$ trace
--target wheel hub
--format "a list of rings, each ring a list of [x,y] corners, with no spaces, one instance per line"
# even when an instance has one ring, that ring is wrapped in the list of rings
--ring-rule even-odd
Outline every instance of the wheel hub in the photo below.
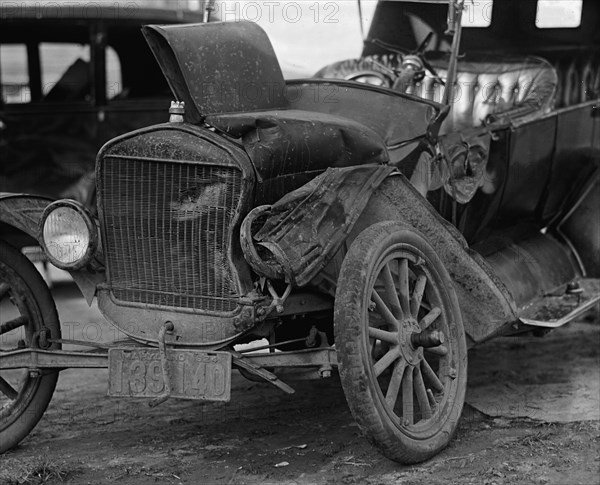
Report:
[[[398,338],[401,352],[406,362],[412,366],[416,366],[423,358],[423,347],[413,345],[411,336],[414,334],[419,334],[421,331],[419,324],[415,318],[410,317],[399,322]]]

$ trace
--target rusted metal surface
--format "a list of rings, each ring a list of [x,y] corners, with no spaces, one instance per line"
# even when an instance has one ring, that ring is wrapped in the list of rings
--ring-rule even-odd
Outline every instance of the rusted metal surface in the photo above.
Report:
[[[276,110],[271,111],[249,112],[238,114],[221,114],[208,117],[207,122],[242,140],[244,146],[258,173],[259,186],[257,192],[257,205],[262,199],[272,200],[279,194],[268,194],[269,188],[278,183],[282,183],[285,176],[308,174],[311,178],[330,167],[343,167],[374,163],[386,163],[389,159],[383,140],[376,132],[358,121],[333,115],[299,110]]]
[[[144,342],[154,342],[161,325],[168,320],[175,323],[176,345],[210,345],[221,343],[238,335],[247,328],[246,321],[254,318],[254,301],[248,297],[252,288],[249,271],[239,246],[238,221],[250,203],[255,172],[247,156],[239,146],[207,130],[186,124],[170,123],[134,132],[114,140],[105,146],[98,156],[97,176],[98,184],[98,207],[103,240],[106,246],[107,284],[99,293],[99,308],[108,319],[130,336]],[[235,181],[237,189],[234,194],[230,185]],[[131,167],[138,167],[135,178]],[[157,199],[157,191],[165,196]]]
[[[284,96],[284,79],[269,39],[262,29],[252,22],[240,21],[228,23],[198,24],[183,26],[145,26],[143,32],[167,79],[177,99],[185,102],[187,107],[186,120],[193,123],[201,121],[205,115],[214,113],[240,112],[253,110],[288,107],[287,100]]]
[[[158,337],[159,353],[162,373],[163,387],[162,395],[157,397],[150,402],[150,406],[154,407],[166,401],[171,395],[171,389],[172,389],[169,370],[169,360],[167,356],[167,350],[165,340],[166,333],[174,331],[174,326],[172,322],[168,321],[161,326]],[[110,352],[109,353],[109,367],[112,367],[112,362]],[[184,376],[184,382],[185,380],[185,374]]]
[[[294,394],[294,389],[282,381],[273,373],[265,369],[259,364],[252,359],[250,359],[239,352],[231,351],[231,354],[233,358],[233,364],[240,369],[241,373],[247,373],[272,384],[288,394]]]
[[[328,347],[327,348],[309,349],[285,352],[267,353],[261,353],[249,355],[245,355],[256,364],[267,367],[313,367],[326,365],[337,366],[337,362],[336,358],[335,349]]]
[[[161,364],[163,360],[159,354],[159,349],[128,349],[113,348],[108,351],[109,381],[109,395],[115,397],[135,397],[156,398],[149,403],[154,407],[169,397],[213,401],[229,401],[231,388],[231,369],[232,355],[228,352],[216,352],[189,350],[168,350],[168,373],[165,377]]]
[[[306,185],[283,198],[271,208],[270,214],[261,229],[252,238],[269,251],[279,266],[275,275],[285,279],[297,286],[305,286],[322,269],[344,241],[372,194],[383,181],[395,168],[389,166],[364,165],[346,169],[328,169],[323,175],[316,178]],[[261,261],[248,260],[259,274],[263,268],[270,270],[272,265],[265,266]]]
[[[571,283],[541,297],[531,300],[519,313],[519,322],[525,325],[550,329],[559,327],[573,320],[598,304],[600,300],[600,281],[596,279],[583,279]]]
[[[388,167],[370,167],[364,166],[342,171],[331,171],[316,179],[304,189],[298,190],[282,200],[276,216],[271,215],[263,228],[253,237],[262,243],[267,242],[281,250],[273,253],[273,257],[280,265],[281,275],[300,286],[309,283],[328,262],[344,240],[348,245],[359,231],[377,221],[390,220],[400,220],[409,224],[426,235],[448,268],[456,283],[467,332],[475,341],[482,340],[498,332],[500,328],[516,318],[516,306],[511,295],[484,260],[468,250],[465,241],[457,230],[445,222],[422,198],[400,174],[388,177],[393,170]],[[353,186],[363,190],[363,198],[349,194],[351,175],[359,176],[362,184]],[[365,170],[372,174],[380,172],[383,178],[369,188],[364,181],[367,177]],[[380,188],[377,186],[385,179]],[[319,191],[322,186],[327,189]]]
[[[376,86],[333,79],[312,79],[310,80],[291,80],[286,84],[287,96],[290,100],[290,108],[333,115],[356,121],[375,131],[384,141],[389,151],[403,143],[423,136],[429,124],[438,114],[440,107],[438,103],[416,96],[380,88]]]
[[[559,242],[556,238],[548,234],[542,234],[536,226],[529,226],[521,225],[520,230],[509,230],[498,232],[493,234],[480,244],[473,246],[475,250],[482,254],[493,271],[503,282],[513,297],[517,306],[521,307],[542,294],[552,291],[561,285],[579,276],[579,270],[568,246]]]
[[[29,368],[33,369],[38,368],[42,369],[47,368],[61,369],[66,368],[108,368],[108,361],[106,353],[94,353],[84,352],[49,350],[26,349],[4,352],[1,354],[0,363],[0,370],[11,369]]]
[[[27,234],[36,240],[38,239],[39,223],[43,212],[46,207],[53,199],[44,196],[20,194],[0,192],[0,222],[13,227]]]
[[[108,353],[63,351],[28,350],[17,350],[3,353],[0,362],[0,369],[15,369],[27,367],[32,368],[108,368]],[[323,348],[284,352],[270,353],[244,354],[244,359],[259,366],[270,367],[318,367],[324,365],[337,365],[334,348]],[[150,349],[156,353],[158,349]],[[145,348],[137,348],[143,350],[149,350]]]
[[[408,224],[423,234],[439,256],[454,282],[463,318],[466,333],[475,342],[491,337],[516,318],[516,306],[512,296],[506,287],[480,255],[469,249],[464,239],[457,229],[446,221],[417,193],[404,176],[398,174],[387,178],[371,198],[348,239],[348,244],[365,228],[378,221],[397,220]]]

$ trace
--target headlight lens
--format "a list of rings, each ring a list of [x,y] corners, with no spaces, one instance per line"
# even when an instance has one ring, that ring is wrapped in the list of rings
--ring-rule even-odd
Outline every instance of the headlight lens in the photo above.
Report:
[[[56,202],[47,207],[42,218],[41,225],[42,242],[46,253],[51,262],[62,269],[76,269],[82,267],[88,263],[96,250],[97,238],[96,227],[86,208],[77,202],[64,200]]]

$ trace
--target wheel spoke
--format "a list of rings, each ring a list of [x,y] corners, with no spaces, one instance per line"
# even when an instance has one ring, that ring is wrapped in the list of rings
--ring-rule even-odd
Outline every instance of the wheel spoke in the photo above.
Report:
[[[408,259],[402,259],[399,263],[399,292],[401,308],[404,314],[405,315],[409,315],[410,310],[409,295],[409,278]]]
[[[389,324],[395,327],[399,326],[397,320],[389,309],[384,302],[377,292],[378,291],[372,290],[372,299],[375,301],[378,312],[385,320]]]
[[[424,350],[431,353],[442,357],[447,355],[448,354],[448,350],[446,346],[442,345],[436,347],[426,348]]]
[[[432,417],[432,410],[428,399],[427,392],[420,369],[417,367],[414,372],[414,386],[421,413],[423,419],[428,419]]]
[[[393,371],[392,376],[389,383],[385,398],[387,403],[392,410],[395,406],[402,382],[402,379],[406,365],[406,361],[403,359],[398,361]]]
[[[382,275],[386,293],[391,309],[393,313],[396,318],[403,318],[402,310],[398,296],[397,290],[394,283],[391,271],[387,263],[382,270]]]
[[[442,383],[429,364],[424,358],[421,362],[422,371],[425,378],[431,386],[436,392],[440,393],[444,391],[444,387]]]
[[[417,278],[411,299],[411,312],[413,317],[417,318],[419,309],[421,306],[422,299],[426,285],[427,281],[427,277],[421,273]]]
[[[29,318],[25,315],[20,316],[7,322],[0,324],[0,335],[7,333],[15,329],[25,325],[29,322]]]
[[[378,361],[376,363],[373,367],[374,372],[377,377],[381,375],[388,367],[395,362],[401,354],[399,346],[390,350]]]
[[[397,333],[395,333],[383,330],[377,328],[369,327],[368,331],[369,333],[369,337],[383,341],[393,345],[398,345]]]
[[[437,402],[434,396],[432,391],[428,387],[427,392],[427,396],[429,403],[430,407],[431,407],[433,412],[435,412],[437,408]]]
[[[18,397],[18,393],[5,379],[0,376],[0,392],[9,398],[9,399],[14,400]]]
[[[441,314],[441,309],[438,307],[433,307],[430,312],[421,319],[420,326],[422,330],[424,330],[428,328]]]
[[[409,366],[402,381],[402,407],[403,425],[412,425],[414,422],[413,388],[413,375],[414,367]]]
[[[1,300],[7,295],[10,290],[10,286],[8,284],[4,283],[0,283],[0,300]]]

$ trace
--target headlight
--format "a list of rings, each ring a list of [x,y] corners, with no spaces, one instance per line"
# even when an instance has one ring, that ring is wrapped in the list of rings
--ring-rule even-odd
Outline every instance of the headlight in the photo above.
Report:
[[[98,235],[96,225],[89,212],[82,204],[72,200],[59,200],[49,205],[44,211],[40,224],[41,240],[44,251],[53,264],[62,269],[78,269],[88,264],[97,250]]]

